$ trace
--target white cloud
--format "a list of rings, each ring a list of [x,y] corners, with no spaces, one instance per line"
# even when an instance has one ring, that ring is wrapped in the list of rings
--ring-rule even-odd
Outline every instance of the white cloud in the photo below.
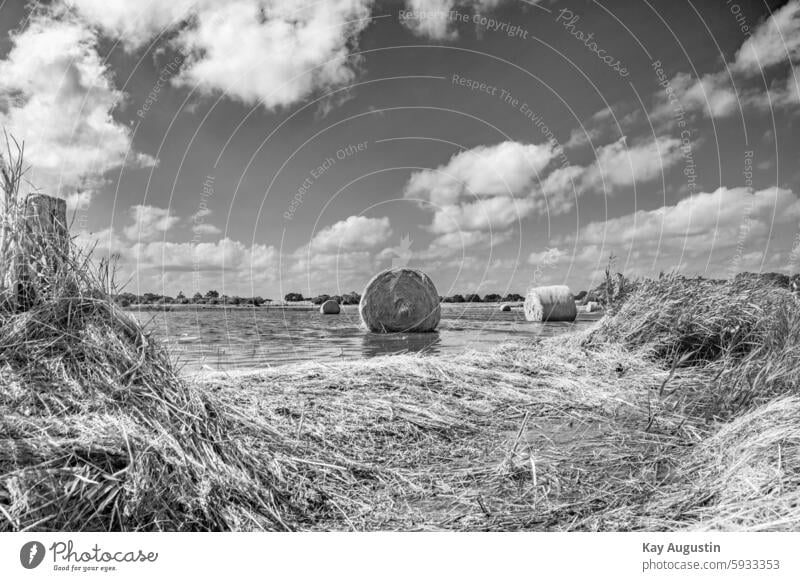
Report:
[[[305,98],[314,91],[351,82],[356,77],[350,52],[360,33],[369,23],[371,0],[305,0],[297,2],[266,2],[262,0],[234,0],[206,5],[199,9],[192,25],[182,29],[174,40],[175,46],[188,56],[174,83],[194,87],[206,93],[223,92],[230,97],[248,104],[262,103],[267,108],[286,106]]]
[[[435,213],[433,223],[429,228],[432,233],[443,234],[461,231],[500,232],[508,228],[530,214],[536,205],[532,197],[517,199],[507,196],[495,196],[495,197],[468,202],[457,205],[450,205],[439,207]]]
[[[406,10],[400,13],[400,21],[416,35],[441,41],[458,39],[458,34],[454,24],[461,22],[464,17],[469,17],[470,13],[483,13],[495,8],[505,0],[405,0]]]
[[[648,211],[643,210],[603,222],[596,222],[588,225],[581,230],[579,238],[581,243],[620,246],[662,245],[677,248],[685,247],[706,251],[713,241],[715,247],[728,247],[737,245],[741,234],[751,238],[763,238],[768,235],[775,215],[775,224],[796,223],[800,216],[800,199],[788,189],[771,188],[753,192],[744,187],[734,188],[720,188],[710,193],[700,193],[684,199],[674,205]]]
[[[800,0],[792,0],[774,13],[749,36],[737,51],[732,68],[737,72],[747,75],[760,75],[762,70],[780,63],[794,63],[800,60]]]
[[[248,295],[252,294],[268,296],[267,287],[272,288],[279,277],[279,255],[274,247],[260,244],[247,245],[227,237],[215,242],[169,242],[164,240],[131,242],[118,236],[110,228],[96,233],[79,232],[76,243],[85,248],[93,249],[95,258],[115,254],[119,257],[116,279],[126,292],[162,292],[174,295],[179,289],[189,294],[199,291],[204,292],[210,288],[224,289],[229,294]]]
[[[389,218],[371,218],[364,216],[351,216],[346,219],[338,222],[319,231],[312,239],[307,247],[303,247],[299,252],[309,251],[313,254],[335,254],[344,252],[373,249],[387,243],[392,234]]]
[[[401,22],[416,35],[438,40],[454,40],[459,35],[451,25],[450,12],[455,8],[456,0],[406,0],[407,11],[401,13]]]
[[[454,204],[462,197],[471,199],[477,196],[502,196],[528,194],[533,183],[552,160],[557,153],[552,144],[527,144],[511,141],[507,141],[491,146],[479,146],[456,154],[446,163],[433,170],[425,170],[412,174],[405,188],[404,195],[409,198],[419,198],[431,201],[434,204]]]
[[[764,70],[779,64],[796,64],[800,59],[800,0],[792,0],[755,28],[752,34],[742,43],[732,62],[723,70],[703,75],[698,79],[687,73],[678,73],[670,81],[670,86],[678,98],[683,109],[689,112],[700,111],[707,117],[722,118],[732,115],[745,108],[766,112],[772,108],[796,108],[798,103],[797,68],[793,69],[785,80],[765,91],[763,86],[754,86],[752,81],[763,82],[760,78]],[[668,102],[667,95],[661,90],[653,116],[658,120],[667,120],[674,115],[676,105]]]
[[[108,37],[119,38],[127,49],[134,50],[149,42],[157,36],[174,28],[178,24],[190,16],[193,8],[210,4],[209,0],[171,0],[167,2],[159,0],[78,0],[62,0],[63,4],[77,13],[80,17],[96,26]]]
[[[567,252],[556,247],[552,248],[548,248],[542,251],[536,252],[532,252],[529,256],[527,262],[532,265],[544,267],[552,267],[554,266],[568,256]]]
[[[541,190],[547,199],[547,208],[550,213],[562,213],[574,207],[576,198],[589,192],[595,192],[605,195],[613,195],[618,188],[649,182],[660,177],[662,172],[674,166],[682,157],[680,140],[664,137],[628,146],[625,136],[616,141],[596,149],[596,160],[587,166],[574,165],[557,168],[542,182]]]
[[[212,224],[206,223],[197,223],[192,226],[192,230],[195,234],[203,236],[210,236],[220,234],[222,231],[217,227]]]
[[[77,190],[97,187],[105,173],[126,163],[133,165],[149,165],[155,163],[152,158],[131,151],[131,132],[112,117],[112,112],[123,98],[123,94],[114,87],[109,69],[97,53],[95,35],[82,24],[69,17],[35,15],[23,31],[12,34],[12,47],[5,59],[0,62],[0,123],[19,140],[25,142],[26,161],[33,166],[28,179],[45,193],[66,197]]]
[[[130,208],[129,215],[133,222],[124,228],[123,232],[129,240],[148,241],[162,236],[171,228],[177,224],[180,220],[177,216],[171,215],[170,210],[148,205],[136,205]]]
[[[119,39],[128,50],[136,50],[166,30],[173,46],[186,56],[179,74],[173,78],[173,83],[197,89],[206,94],[222,93],[247,104],[262,104],[268,108],[287,106],[305,98],[315,91],[349,83],[355,78],[357,60],[352,54],[360,34],[369,24],[373,0],[226,0],[175,0],[166,3],[156,0],[133,2],[126,0],[61,0],[88,23],[110,37]]]
[[[161,271],[193,271],[221,273],[230,271],[235,272],[274,270],[277,263],[277,256],[274,247],[265,245],[255,244],[247,246],[241,242],[226,237],[216,242],[173,242],[157,241],[133,244],[128,255],[135,260],[139,268]]]

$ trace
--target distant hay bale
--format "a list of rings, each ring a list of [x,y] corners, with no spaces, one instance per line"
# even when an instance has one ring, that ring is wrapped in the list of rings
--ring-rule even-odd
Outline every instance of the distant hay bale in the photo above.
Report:
[[[340,314],[340,307],[338,302],[332,299],[328,299],[322,304],[320,308],[320,314]]]
[[[589,313],[598,312],[600,309],[599,303],[595,301],[589,301],[586,305],[586,312]]]
[[[500,311],[504,312],[508,312],[512,310],[511,307],[511,305],[507,304],[502,304],[499,308]]]
[[[359,310],[362,321],[369,330],[375,332],[433,332],[440,321],[440,302],[438,292],[430,278],[424,273],[418,270],[406,268],[397,268],[384,271],[375,276],[367,285],[360,301]]]
[[[524,311],[527,321],[543,322],[548,321],[574,321],[577,317],[577,310],[574,298],[569,288],[564,285],[556,285],[552,286],[531,288],[528,292],[524,304]]]

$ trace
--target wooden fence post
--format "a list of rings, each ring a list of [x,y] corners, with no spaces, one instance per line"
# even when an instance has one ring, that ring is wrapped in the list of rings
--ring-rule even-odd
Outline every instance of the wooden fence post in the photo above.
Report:
[[[69,234],[66,215],[66,200],[42,194],[31,194],[25,199],[24,222],[26,247],[22,249],[18,259],[18,270],[19,276],[17,305],[22,310],[27,310],[42,291],[47,291],[54,281],[55,274],[67,258],[69,250]]]

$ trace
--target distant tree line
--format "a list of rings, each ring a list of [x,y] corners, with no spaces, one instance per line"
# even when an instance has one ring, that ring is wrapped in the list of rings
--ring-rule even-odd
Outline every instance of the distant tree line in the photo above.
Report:
[[[358,305],[361,299],[361,295],[355,291],[341,295],[335,295],[321,294],[311,298],[306,298],[300,293],[289,293],[285,295],[284,300],[287,302],[294,302],[309,301],[317,306],[328,300],[333,300],[342,305]]]
[[[189,299],[181,290],[175,297],[147,292],[141,295],[137,295],[133,293],[121,293],[115,296],[115,301],[121,306],[125,307],[133,305],[168,305],[183,304],[247,306],[260,306],[272,301],[259,296],[247,297],[221,295],[217,290],[208,290],[204,295],[198,292]]]
[[[440,301],[446,303],[484,303],[517,302],[524,301],[524,296],[516,293],[508,294],[504,296],[495,293],[487,294],[482,298],[476,293],[472,293],[465,295],[457,294],[446,297],[440,297]],[[353,292],[342,295],[333,295],[323,294],[306,298],[300,293],[292,293],[285,294],[284,301],[289,302],[311,301],[314,304],[321,304],[330,299],[334,300],[340,304],[347,305],[355,305],[359,304],[361,297],[359,293]]]
[[[476,293],[472,293],[465,295],[457,294],[446,297],[440,297],[441,302],[448,303],[488,303],[511,302],[517,302],[524,301],[524,297],[522,295],[515,293],[508,294],[504,296],[494,293],[487,294],[482,298]]]

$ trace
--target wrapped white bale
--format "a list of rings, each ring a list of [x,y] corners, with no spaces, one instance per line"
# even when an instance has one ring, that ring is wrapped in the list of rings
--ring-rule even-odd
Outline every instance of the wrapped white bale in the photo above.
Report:
[[[589,301],[586,306],[587,308],[587,312],[589,313],[598,312],[600,309],[599,303],[594,301]]]
[[[360,316],[364,324],[370,331],[390,333],[395,332],[433,332],[440,321],[440,302],[438,293],[431,279],[424,273],[418,270],[407,268],[397,268],[384,271],[375,276],[367,285],[362,295],[359,307]]]
[[[499,309],[500,311],[504,312],[508,312],[512,310],[511,307],[511,305],[507,304],[502,304]]]
[[[524,310],[525,316],[528,321],[542,322],[547,321],[574,321],[577,317],[577,310],[575,300],[568,286],[562,285],[531,288],[528,292],[524,304]]]
[[[338,302],[334,300],[329,299],[322,304],[320,308],[320,314],[340,314],[340,307]]]

